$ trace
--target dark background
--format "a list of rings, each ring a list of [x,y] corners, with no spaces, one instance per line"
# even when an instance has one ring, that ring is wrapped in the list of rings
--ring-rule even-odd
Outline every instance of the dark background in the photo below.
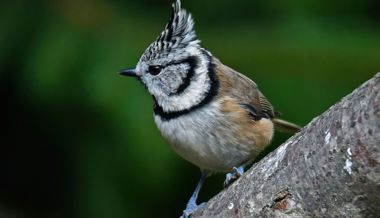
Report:
[[[165,25],[170,15],[172,1],[164,0],[81,0],[49,0],[43,1],[9,0],[0,2],[0,81],[2,124],[0,147],[0,218],[58,218],[75,217],[90,218],[159,217],[176,217],[180,215],[198,179],[199,173],[198,169],[178,157],[161,138],[152,118],[152,99],[137,81],[116,75],[119,69],[135,65],[143,51],[158,35]],[[310,0],[263,1],[223,0],[216,1],[183,0],[183,6],[193,13],[196,23],[196,30],[205,47],[226,64],[247,75],[259,84],[261,89],[285,119],[304,125],[380,70],[380,5],[378,0]],[[200,197],[205,201],[222,189],[223,176],[216,176],[208,181]],[[278,134],[272,144],[276,147],[290,135]]]

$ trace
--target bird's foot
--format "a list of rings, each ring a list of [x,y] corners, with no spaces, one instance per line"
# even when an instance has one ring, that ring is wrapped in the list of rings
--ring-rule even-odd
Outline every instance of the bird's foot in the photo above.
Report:
[[[195,211],[204,207],[205,203],[199,204],[199,205],[195,202],[197,202],[198,195],[201,188],[203,184],[206,177],[207,177],[208,173],[207,171],[202,171],[202,175],[198,183],[196,188],[193,193],[186,206],[186,208],[183,212],[183,215],[179,218],[188,218],[192,216],[192,215]]]
[[[198,205],[194,203],[189,203],[191,204],[188,204],[186,208],[183,212],[183,215],[179,218],[190,218],[195,211],[204,207],[205,205],[205,203],[202,203]]]
[[[233,167],[233,172],[229,173],[226,174],[226,178],[224,182],[224,188],[228,187],[231,184],[236,180],[242,176],[244,172],[244,166],[239,166],[241,167]]]

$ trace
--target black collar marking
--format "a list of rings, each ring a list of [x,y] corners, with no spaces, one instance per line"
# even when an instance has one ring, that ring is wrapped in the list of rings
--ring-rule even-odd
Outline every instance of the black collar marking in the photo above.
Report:
[[[197,104],[192,106],[189,108],[179,111],[169,112],[165,112],[162,107],[158,104],[157,100],[156,100],[153,95],[154,103],[154,114],[159,117],[163,120],[167,121],[180,116],[188,114],[194,111],[211,102],[216,95],[218,94],[219,86],[219,82],[216,75],[215,70],[215,66],[213,62],[212,58],[205,50],[203,53],[207,58],[209,63],[208,68],[208,75],[210,79],[210,87],[205,97],[202,101]]]

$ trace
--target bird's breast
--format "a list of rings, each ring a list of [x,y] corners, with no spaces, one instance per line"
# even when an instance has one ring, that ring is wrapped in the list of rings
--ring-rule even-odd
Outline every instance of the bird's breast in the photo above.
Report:
[[[170,120],[165,120],[155,114],[155,121],[162,135],[174,150],[174,151],[185,159],[203,169],[214,171],[229,171],[234,167],[248,160],[257,153],[254,140],[242,140],[242,126],[238,123],[228,117],[221,109],[221,105],[220,101],[215,101],[190,113]]]

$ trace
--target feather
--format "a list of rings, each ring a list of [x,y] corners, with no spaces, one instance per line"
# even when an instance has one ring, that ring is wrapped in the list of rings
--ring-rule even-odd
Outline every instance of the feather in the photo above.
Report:
[[[275,125],[275,129],[281,132],[283,132],[293,134],[297,132],[301,129],[301,127],[295,124],[278,118],[275,118],[271,121],[273,121]]]

